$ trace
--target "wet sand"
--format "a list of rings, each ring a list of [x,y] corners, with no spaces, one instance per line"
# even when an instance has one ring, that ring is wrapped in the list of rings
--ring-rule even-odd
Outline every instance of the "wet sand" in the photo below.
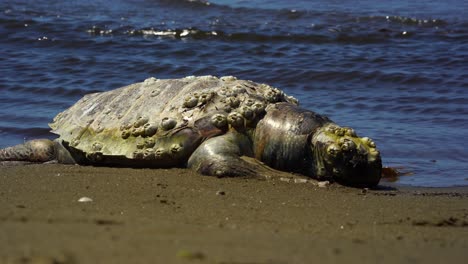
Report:
[[[322,188],[312,183],[297,183],[278,180],[263,180],[232,178],[223,179],[201,176],[186,169],[152,170],[148,169],[102,168],[50,164],[48,165],[0,166],[0,263],[396,263],[464,263],[468,257],[468,188],[443,188],[433,189],[400,187],[394,190],[383,183],[381,189],[368,191],[334,185]],[[92,202],[77,202],[81,197],[90,197]]]

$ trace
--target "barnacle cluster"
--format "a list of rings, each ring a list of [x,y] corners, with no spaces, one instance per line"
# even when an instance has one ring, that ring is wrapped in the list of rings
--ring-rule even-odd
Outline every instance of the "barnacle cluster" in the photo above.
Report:
[[[376,147],[374,141],[367,137],[358,137],[356,133],[352,128],[344,127],[340,127],[336,125],[328,125],[325,129],[329,136],[334,139],[334,143],[330,144],[327,148],[327,154],[332,157],[336,157],[339,155],[346,155],[346,153],[356,153],[361,156],[367,156],[368,161],[371,162],[376,159],[380,156],[380,154]]]
[[[212,100],[215,93],[213,92],[203,92],[201,93],[194,93],[186,97],[185,97],[184,101],[183,106],[187,108],[201,107],[201,106],[206,104]]]
[[[177,120],[171,117],[163,117],[159,123],[149,121],[151,120],[146,116],[140,116],[132,123],[125,123],[120,126],[121,139],[128,139],[133,136],[131,142],[135,142],[134,150],[131,156],[133,159],[146,160],[153,160],[162,158],[171,153],[175,153],[182,147],[174,147],[169,150],[167,150],[161,147],[158,148],[158,137],[154,137],[159,130],[163,133],[169,131],[177,126]]]
[[[156,124],[149,122],[149,118],[145,116],[139,116],[136,121],[132,124],[128,123],[126,123],[120,126],[121,136],[122,139],[127,139],[131,136],[136,137],[142,136],[140,137],[150,137],[154,135],[155,135],[158,130],[158,126]]]
[[[211,117],[211,124],[218,128],[222,129],[228,126],[235,129],[242,129],[247,127],[254,128],[257,122],[262,119],[265,113],[266,106],[271,103],[286,101],[297,103],[295,98],[287,96],[280,90],[264,84],[258,85],[251,82],[243,81],[237,81],[236,77],[228,76],[226,77],[221,77],[222,85],[216,92],[207,90],[200,93],[196,92],[188,95],[184,98],[182,111],[189,111],[200,110],[202,106],[209,104],[215,106],[205,111],[213,110],[214,114]]]

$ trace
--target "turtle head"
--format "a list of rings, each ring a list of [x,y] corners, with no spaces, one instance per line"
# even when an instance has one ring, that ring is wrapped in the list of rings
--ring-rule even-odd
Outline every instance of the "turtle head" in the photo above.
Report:
[[[315,174],[318,179],[330,179],[341,184],[358,187],[371,187],[375,186],[379,183],[381,176],[382,163],[379,151],[377,150],[374,142],[370,139],[366,137],[361,138],[357,136],[353,129],[341,127],[331,123],[324,126],[318,129],[311,139],[311,146],[315,164],[314,163]]]

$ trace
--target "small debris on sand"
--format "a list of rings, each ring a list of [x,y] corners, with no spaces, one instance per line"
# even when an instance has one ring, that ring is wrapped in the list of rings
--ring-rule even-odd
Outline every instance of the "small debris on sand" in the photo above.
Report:
[[[289,182],[288,183],[292,180],[290,178],[282,177],[278,180],[285,182]]]
[[[330,183],[329,181],[320,181],[322,182],[318,182],[317,185],[317,186],[321,188],[325,188],[329,187]]]
[[[309,181],[310,180],[304,179],[294,179],[294,183],[308,183]]]
[[[93,200],[91,198],[87,197],[82,197],[78,199],[78,202],[92,202]]]

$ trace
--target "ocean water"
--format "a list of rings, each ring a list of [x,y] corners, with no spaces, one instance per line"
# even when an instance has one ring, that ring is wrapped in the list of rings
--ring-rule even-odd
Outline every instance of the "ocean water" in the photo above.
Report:
[[[27,139],[46,137],[53,138],[47,125],[57,113],[69,107],[84,94],[112,89],[143,80],[151,76],[159,78],[176,78],[192,75],[231,75],[275,86],[298,98],[304,107],[326,115],[339,124],[355,128],[359,135],[372,137],[381,150],[384,166],[397,167],[410,174],[397,179],[395,184],[434,187],[468,185],[468,149],[465,137],[468,132],[468,2],[464,0],[431,1],[427,0],[352,1],[348,0],[289,1],[269,0],[232,1],[224,0],[202,1],[174,0],[77,0],[73,1],[53,0],[44,1],[2,0],[0,6],[0,147],[20,143]]]

